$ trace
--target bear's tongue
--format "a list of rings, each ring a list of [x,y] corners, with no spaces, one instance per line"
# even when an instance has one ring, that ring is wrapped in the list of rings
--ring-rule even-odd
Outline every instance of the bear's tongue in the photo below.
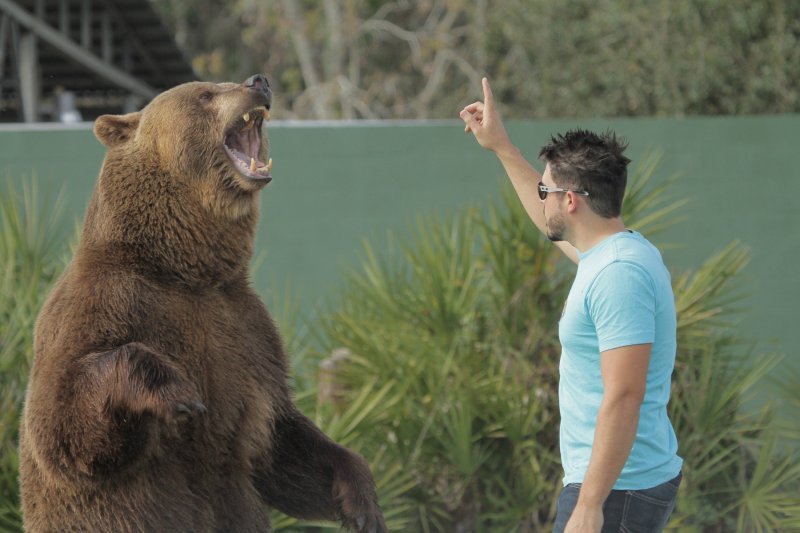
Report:
[[[229,134],[225,141],[226,148],[231,155],[236,158],[241,165],[245,170],[249,170],[251,174],[268,174],[270,166],[259,159],[259,151],[261,143],[261,135],[260,128],[254,125],[246,127],[238,132]]]
[[[258,154],[260,146],[260,133],[255,127],[251,126],[232,134],[228,138],[227,143],[229,147],[237,156],[242,158],[245,163],[250,164],[250,159],[255,158],[258,162]]]

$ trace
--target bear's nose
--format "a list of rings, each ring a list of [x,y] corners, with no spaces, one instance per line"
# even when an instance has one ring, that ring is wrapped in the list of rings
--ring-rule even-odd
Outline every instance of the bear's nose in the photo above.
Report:
[[[260,74],[256,74],[248,78],[244,83],[244,85],[249,88],[265,93],[269,93],[269,84],[267,79],[264,75]]]

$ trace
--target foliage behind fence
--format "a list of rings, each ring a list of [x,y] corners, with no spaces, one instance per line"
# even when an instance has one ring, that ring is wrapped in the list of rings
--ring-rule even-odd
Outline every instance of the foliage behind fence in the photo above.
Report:
[[[653,2],[577,0],[558,2],[543,0],[433,0],[424,2],[360,0],[326,0],[319,2],[240,0],[222,3],[211,0],[169,0],[154,2],[200,75],[213,80],[243,80],[254,72],[266,72],[273,80],[277,97],[276,116],[298,118],[454,118],[459,109],[479,96],[480,77],[487,74],[493,81],[495,94],[509,116],[520,118],[610,116],[666,116],[800,112],[800,3],[790,0],[719,0],[661,0]]]

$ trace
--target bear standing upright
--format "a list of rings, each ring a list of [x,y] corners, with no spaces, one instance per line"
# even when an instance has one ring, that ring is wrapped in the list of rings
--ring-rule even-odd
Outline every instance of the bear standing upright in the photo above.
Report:
[[[271,180],[267,141],[261,124],[269,115],[272,96],[266,77],[256,74],[242,84],[189,82],[162,93],[138,113],[97,118],[94,134],[108,148],[87,213],[77,253],[50,295],[36,323],[35,354],[21,427],[20,472],[22,506],[26,531],[147,532],[262,532],[270,529],[265,504],[302,519],[338,519],[345,527],[362,531],[386,531],[370,471],[363,458],[333,442],[300,413],[291,400],[284,349],[273,321],[249,285],[248,274],[258,210],[258,192]]]

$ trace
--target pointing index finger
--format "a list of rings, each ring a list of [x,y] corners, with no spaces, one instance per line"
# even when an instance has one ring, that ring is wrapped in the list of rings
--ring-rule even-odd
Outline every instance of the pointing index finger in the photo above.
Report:
[[[485,107],[490,109],[493,108],[493,94],[491,88],[489,84],[488,78],[484,77],[482,80],[482,84],[484,96],[484,103]]]

